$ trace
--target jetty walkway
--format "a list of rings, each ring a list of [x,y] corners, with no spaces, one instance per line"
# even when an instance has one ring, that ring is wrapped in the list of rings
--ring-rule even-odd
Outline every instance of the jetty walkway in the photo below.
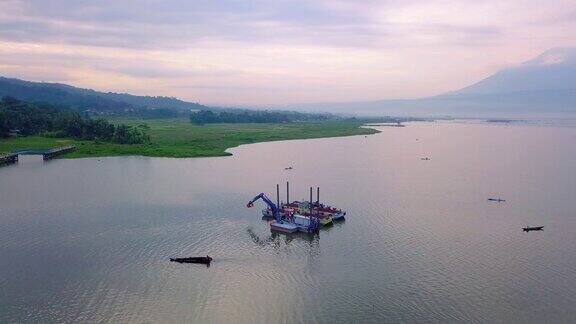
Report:
[[[66,153],[74,150],[77,148],[73,145],[69,145],[60,147],[48,149],[25,149],[17,150],[8,154],[0,155],[0,166],[5,165],[17,163],[19,155],[42,155],[43,160],[48,160],[52,159],[58,155]]]

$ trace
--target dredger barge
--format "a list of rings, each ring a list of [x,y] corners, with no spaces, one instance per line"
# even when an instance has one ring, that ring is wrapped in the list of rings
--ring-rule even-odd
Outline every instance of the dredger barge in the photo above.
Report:
[[[268,206],[262,212],[263,218],[273,219],[274,221],[270,223],[271,230],[286,233],[293,233],[298,232],[313,233],[318,231],[320,227],[332,225],[336,221],[341,221],[345,219],[346,212],[340,209],[320,203],[320,190],[318,187],[316,201],[313,201],[313,188],[310,187],[310,201],[294,201],[290,202],[289,193],[289,181],[286,185],[287,195],[286,203],[280,202],[279,193],[279,185],[277,185],[277,198],[275,203],[263,193],[261,193],[248,202],[247,207],[251,208],[257,200],[261,199]]]

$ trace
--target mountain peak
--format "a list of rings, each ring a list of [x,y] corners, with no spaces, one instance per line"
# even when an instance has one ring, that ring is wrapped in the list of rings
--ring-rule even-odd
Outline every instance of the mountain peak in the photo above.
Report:
[[[559,47],[557,48],[553,48],[546,51],[535,58],[524,63],[523,65],[537,66],[558,65],[558,64],[565,65],[576,65],[576,48],[572,47]]]
[[[483,95],[501,93],[529,92],[540,91],[576,89],[576,48],[565,47],[563,48],[554,48],[546,51],[535,58],[517,66],[502,70],[474,84],[459,90],[447,94],[448,96],[463,95]]]

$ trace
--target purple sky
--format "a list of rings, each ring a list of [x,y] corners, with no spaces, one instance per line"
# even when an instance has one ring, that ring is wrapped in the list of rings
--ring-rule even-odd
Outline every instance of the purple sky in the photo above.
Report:
[[[39,81],[60,82],[99,90],[174,96],[203,103],[236,105],[350,101],[422,97],[460,88],[487,76],[500,69],[526,61],[552,47],[576,47],[576,0],[534,1],[437,1],[407,0],[400,1],[294,0],[255,0],[251,1],[183,0],[0,0],[0,75]]]

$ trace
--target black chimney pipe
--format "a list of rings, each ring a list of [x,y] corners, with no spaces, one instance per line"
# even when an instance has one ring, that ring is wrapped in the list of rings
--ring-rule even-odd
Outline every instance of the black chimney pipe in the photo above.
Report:
[[[313,187],[310,187],[310,210],[309,210],[311,217],[313,213]]]
[[[277,196],[276,194],[277,198],[277,207],[280,208],[279,188],[279,184],[277,184],[276,192]]]
[[[290,203],[289,194],[289,183],[287,180],[286,187],[286,191],[287,189],[286,195],[287,199],[286,203],[288,204]]]

